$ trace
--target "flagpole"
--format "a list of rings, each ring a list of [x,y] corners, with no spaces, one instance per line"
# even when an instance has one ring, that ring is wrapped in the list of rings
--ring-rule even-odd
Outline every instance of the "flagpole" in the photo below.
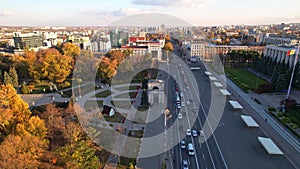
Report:
[[[297,49],[295,58],[292,72],[289,86],[286,97],[286,100],[288,100],[290,94],[292,82],[293,78],[296,65],[298,61],[298,57],[299,51],[300,46],[298,46],[298,49]],[[284,103],[286,103],[285,101]]]

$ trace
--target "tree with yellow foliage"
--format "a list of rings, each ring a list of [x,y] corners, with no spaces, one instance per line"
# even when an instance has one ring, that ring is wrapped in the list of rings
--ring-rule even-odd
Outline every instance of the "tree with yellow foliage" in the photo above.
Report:
[[[80,53],[80,48],[76,45],[72,43],[68,42],[66,44],[65,42],[62,46],[62,52],[64,53],[61,53],[65,56],[71,56],[74,60],[75,62],[78,57]]]
[[[43,120],[42,120],[37,116],[32,116],[27,103],[22,100],[17,94],[16,91],[12,85],[0,85],[0,139],[4,141],[0,145],[0,168],[36,168],[40,165],[39,160],[42,156],[46,148],[45,138],[47,129],[46,128]]]
[[[37,52],[37,59],[34,63],[33,65],[30,65],[29,70],[30,75],[36,80],[39,80],[45,78],[57,83],[61,83],[65,81],[67,76],[71,73],[72,67],[72,63],[73,61],[71,56],[67,56],[67,55],[64,56],[59,53],[57,49],[51,48],[53,49],[48,49]]]
[[[116,73],[117,65],[117,60],[110,60],[109,58],[105,57],[104,57],[99,65],[98,72],[97,71],[97,76],[101,78],[103,80],[108,83],[110,83],[112,78]]]

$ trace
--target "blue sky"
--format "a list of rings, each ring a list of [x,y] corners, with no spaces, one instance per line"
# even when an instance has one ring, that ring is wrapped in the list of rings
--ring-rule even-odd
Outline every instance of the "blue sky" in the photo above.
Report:
[[[300,0],[251,0],[247,1],[241,0],[0,0],[0,25],[57,26],[104,26],[124,17],[137,14],[154,13],[159,13],[171,15],[182,19],[196,26],[213,25],[248,24],[268,24],[286,22],[284,23],[296,22],[300,22],[300,14],[299,10],[300,4]]]

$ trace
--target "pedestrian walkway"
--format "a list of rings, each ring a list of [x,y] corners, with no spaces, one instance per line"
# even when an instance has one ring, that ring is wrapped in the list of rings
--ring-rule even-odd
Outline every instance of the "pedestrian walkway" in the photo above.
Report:
[[[284,126],[279,122],[271,115],[266,111],[269,106],[279,107],[279,100],[285,95],[263,94],[259,95],[252,92],[248,93],[243,92],[240,88],[224,75],[219,75],[215,72],[208,66],[206,66],[207,70],[211,72],[215,76],[224,84],[227,84],[227,87],[233,95],[229,97],[231,97],[238,101],[246,107],[250,112],[245,113],[250,114],[256,118],[259,122],[264,121],[264,123],[260,123],[260,127],[265,133],[265,134],[274,139],[281,149],[285,149],[285,155],[296,168],[300,168],[300,142],[298,137],[293,134]],[[293,98],[297,98],[298,100],[299,95],[298,91],[292,91],[291,96]],[[255,99],[259,100],[260,104],[255,100]]]

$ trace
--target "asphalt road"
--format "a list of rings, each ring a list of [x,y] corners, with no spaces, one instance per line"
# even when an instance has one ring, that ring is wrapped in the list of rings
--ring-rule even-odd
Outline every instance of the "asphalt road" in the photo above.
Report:
[[[195,145],[200,168],[227,168],[260,169],[273,168],[271,169],[294,168],[284,156],[268,155],[264,149],[257,140],[257,136],[266,136],[259,128],[247,128],[240,118],[240,115],[246,110],[234,110],[228,103],[228,97],[227,99],[223,115],[218,127],[214,133],[214,135],[209,138],[206,143],[198,144]],[[197,71],[193,71],[193,74],[198,84],[201,103],[200,102],[200,107],[198,114],[199,119],[194,123],[194,128],[199,127],[201,128],[206,119],[208,111],[210,107],[211,99],[211,92],[210,81],[204,73],[205,69],[204,65],[200,63],[196,64],[201,69]],[[191,168],[198,168],[192,157],[190,167]],[[189,137],[186,138],[189,142]],[[216,88],[213,85],[212,88]]]
[[[210,79],[204,74],[205,66],[201,63],[191,64],[194,66],[199,66],[201,70],[196,70],[191,73],[184,67],[180,68],[178,60],[171,60],[170,69],[172,75],[176,80],[179,85],[181,92],[185,95],[180,99],[186,103],[187,100],[191,101],[191,105],[187,105],[178,110],[175,103],[175,90],[174,79],[166,73],[161,73],[161,79],[165,80],[165,90],[167,98],[167,103],[166,107],[172,112],[172,118],[168,119],[167,123],[167,127],[176,126],[167,131],[167,148],[171,148],[168,152],[149,158],[139,159],[139,164],[144,164],[142,168],[160,168],[161,161],[166,161],[168,168],[181,169],[183,160],[188,160],[189,164],[189,168],[196,169],[274,169],[292,169],[294,168],[284,155],[268,155],[257,139],[258,136],[266,136],[265,131],[258,128],[248,128],[243,122],[240,117],[241,114],[247,114],[248,109],[234,110],[228,102],[229,98],[235,99],[236,95],[227,97],[222,117],[213,135],[208,138],[208,140],[202,143],[200,141],[200,136],[195,137],[191,136],[186,136],[186,128],[200,130],[203,126],[207,118],[209,110],[212,106],[218,106],[211,100],[213,91],[216,96],[219,92],[219,97],[223,97],[215,86],[211,84]],[[146,128],[144,137],[151,136],[156,134],[164,129],[164,117],[163,115],[156,120],[148,124]],[[185,140],[186,144],[191,143],[195,146],[195,156],[189,156],[187,150],[180,148],[179,144],[181,140]],[[194,78],[198,87],[198,92],[194,87],[192,78]],[[191,109],[196,106],[199,111],[195,113]],[[179,113],[183,114],[183,119],[177,119]],[[197,100],[197,96],[200,96],[200,104]],[[172,149],[172,144],[176,144]],[[263,122],[258,121],[259,124]]]

